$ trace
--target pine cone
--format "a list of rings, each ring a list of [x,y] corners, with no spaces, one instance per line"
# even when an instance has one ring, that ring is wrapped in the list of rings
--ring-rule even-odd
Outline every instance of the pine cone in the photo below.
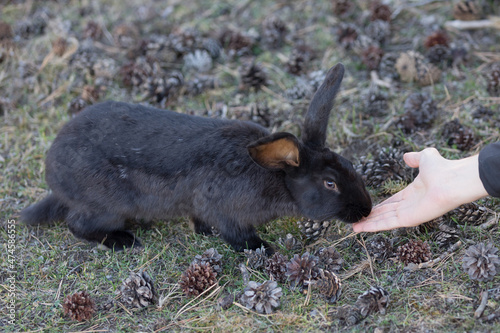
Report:
[[[0,21],[0,41],[7,40],[9,40],[13,38],[13,32],[11,27],[9,23],[3,22]]]
[[[258,64],[253,61],[246,61],[239,69],[241,84],[241,86],[244,87],[254,88],[255,90],[259,90],[263,85],[267,85],[267,75],[263,68]]]
[[[349,23],[341,23],[339,26],[337,31],[338,39],[339,44],[345,49],[347,50],[351,48],[356,40],[358,39],[359,33],[357,28],[356,25]]]
[[[89,71],[90,74],[92,74],[92,68],[95,62],[97,61],[99,53],[100,53],[98,49],[93,46],[93,42],[89,40],[85,40],[80,43],[78,50],[74,53],[70,59],[69,64],[75,69],[80,69]]]
[[[92,68],[94,75],[96,79],[96,83],[97,85],[99,79],[114,79],[117,72],[116,63],[112,58],[105,58],[103,59],[99,59],[93,64]],[[105,83],[108,81],[104,81]]]
[[[450,147],[456,146],[459,150],[465,151],[471,149],[475,144],[475,137],[474,133],[471,128],[466,126],[462,125],[458,119],[453,119],[443,125],[442,135],[445,140]]]
[[[412,51],[404,52],[400,54],[395,63],[395,67],[402,82],[411,82],[415,81],[417,74],[417,61],[423,61],[423,57],[419,53]]]
[[[316,221],[309,219],[301,220],[297,222],[301,231],[305,235],[306,239],[312,242],[324,236],[329,227],[331,223],[330,221]]]
[[[311,88],[313,92],[316,92],[320,86],[324,81],[326,77],[326,73],[322,70],[317,70],[319,71],[314,71],[312,72],[308,75],[309,79],[308,83]]]
[[[463,0],[455,4],[453,8],[453,17],[458,20],[468,21],[477,20],[481,18],[481,9],[479,4],[475,1]]]
[[[176,52],[178,56],[181,56],[198,49],[202,48],[202,39],[199,31],[193,28],[189,28],[187,29],[175,31],[169,35],[168,47]]]
[[[302,246],[301,242],[296,239],[292,234],[287,234],[285,238],[279,238],[278,243],[280,245],[286,249],[286,250],[291,252],[295,252],[301,249],[303,247]]]
[[[99,40],[102,38],[103,32],[102,28],[100,24],[94,21],[90,20],[91,21],[88,21],[84,29],[83,30],[83,37],[86,38],[90,38],[94,40]]]
[[[440,64],[444,65],[449,63],[452,61],[452,57],[450,48],[447,46],[438,44],[433,46],[429,48],[426,54],[426,58],[428,59],[430,63],[435,64]]]
[[[14,30],[15,34],[25,39],[29,39],[33,36],[43,35],[47,26],[48,16],[46,12],[42,9],[36,12],[31,16],[29,18],[17,21],[15,25]]]
[[[184,78],[181,72],[177,71],[173,71],[165,75],[148,77],[146,81],[141,87],[142,90],[146,96],[153,99],[158,103],[175,98],[179,95],[182,88],[184,84]]]
[[[429,261],[432,257],[429,244],[419,239],[415,240],[411,240],[407,243],[398,247],[397,251],[397,256],[399,261],[405,264],[412,263],[417,264]]]
[[[335,303],[339,298],[342,292],[341,287],[341,282],[340,278],[338,278],[336,274],[327,270],[319,269],[319,275],[317,280],[310,282],[306,280],[306,284],[311,283],[314,289],[318,292],[330,303]]]
[[[250,53],[250,50],[253,44],[253,40],[249,37],[244,35],[238,31],[227,29],[221,31],[218,39],[221,45],[226,49],[239,56]]]
[[[194,264],[209,263],[212,268],[216,273],[220,274],[222,271],[221,263],[222,255],[218,253],[218,251],[214,248],[210,248],[200,255],[196,255],[195,258],[192,263]]]
[[[489,122],[495,118],[495,114],[492,109],[483,105],[477,105],[472,113],[472,117],[475,123],[476,122],[481,122],[483,121],[488,123]]]
[[[84,101],[91,104],[94,103],[99,100],[101,91],[100,92],[100,88],[92,85],[85,85],[82,90],[81,97]]]
[[[5,40],[0,40],[0,63],[2,63],[7,59],[12,58],[15,56],[17,47],[16,43],[14,42],[10,39],[3,39]]]
[[[456,243],[459,239],[459,233],[457,229],[451,227],[444,224],[439,225],[439,232],[438,230],[435,234],[434,233],[432,238],[436,245],[440,248],[447,248],[451,245]]]
[[[347,13],[353,6],[353,2],[348,0],[332,0],[332,7],[334,15],[339,16],[341,16]]]
[[[379,65],[379,73],[382,78],[398,79],[399,78],[399,74],[395,66],[398,59],[400,55],[398,53],[394,52],[390,52],[384,54]]]
[[[88,104],[81,96],[73,98],[69,103],[68,108],[68,113],[72,114],[73,115],[79,112],[85,108]]]
[[[350,305],[344,305],[340,307],[338,307],[336,313],[332,316],[336,319],[350,326],[354,325],[361,321],[363,318],[358,308]]]
[[[405,100],[404,106],[405,114],[396,122],[396,126],[406,133],[411,133],[419,129],[428,129],[436,118],[438,113],[438,110],[432,98],[426,93],[423,94],[419,93],[413,93]]]
[[[279,17],[273,16],[269,16],[263,21],[262,26],[262,34],[263,42],[269,47],[273,48],[278,48],[282,46],[284,42],[287,32],[288,34],[288,29],[285,23]]]
[[[200,94],[204,92],[205,90],[210,89],[214,89],[219,84],[217,79],[215,77],[208,75],[200,75],[194,77],[190,80],[186,82],[185,87],[186,85],[186,94],[195,96]]]
[[[315,253],[319,260],[318,263],[318,267],[328,271],[334,272],[338,272],[341,268],[344,262],[343,258],[342,258],[340,253],[336,250],[334,246],[329,246],[331,247],[321,248]]]
[[[261,284],[253,281],[250,281],[247,286],[244,290],[243,294],[240,299],[243,305],[250,309],[255,309],[259,313],[264,313],[269,314],[273,312],[273,308],[279,307],[280,303],[279,299],[282,295],[282,289],[278,286],[276,281],[267,281]]]
[[[486,244],[482,243],[471,246],[466,250],[462,266],[464,270],[468,273],[471,279],[481,281],[488,281],[493,279],[500,267],[500,260],[497,255],[498,249],[490,242]]]
[[[458,46],[451,49],[451,54],[452,64],[453,66],[457,66],[466,63],[469,59],[469,54],[468,49],[462,46]]]
[[[353,42],[352,47],[353,52],[355,52],[358,56],[363,57],[363,53],[365,50],[373,47],[380,48],[380,46],[378,42],[372,39],[372,38],[365,34],[360,34],[357,39]]]
[[[367,35],[372,39],[382,44],[385,42],[390,35],[391,31],[390,23],[387,21],[378,19],[373,21],[372,21],[366,26],[365,30]]]
[[[306,251],[302,256],[295,254],[293,258],[287,263],[286,267],[287,271],[286,274],[291,284],[292,289],[298,288],[303,289],[304,287],[305,281],[313,280],[317,278],[319,272],[318,263],[319,259],[315,256],[311,255]]]
[[[64,314],[69,316],[72,320],[81,321],[89,320],[92,316],[96,309],[95,303],[91,297],[87,292],[83,291],[82,292],[78,292],[72,295],[68,295],[64,300],[63,306]]]
[[[417,63],[417,71],[416,80],[421,86],[425,86],[432,85],[439,81],[442,73],[440,69],[434,65],[430,63],[424,62],[420,62],[422,63]]]
[[[467,224],[468,225],[479,225],[485,222],[488,217],[490,210],[486,207],[473,202],[470,203],[464,204],[458,207],[451,212],[451,214],[455,219],[458,224],[463,225]]]
[[[415,227],[411,228],[411,229],[415,230],[418,234],[427,234],[436,230],[440,225],[444,223],[445,218],[442,216],[421,224]]]
[[[361,57],[363,62],[367,67],[370,70],[374,70],[378,68],[384,52],[379,47],[371,45],[371,46],[362,51]]]
[[[367,291],[359,296],[356,302],[356,305],[359,309],[362,316],[365,317],[373,313],[378,311],[382,314],[386,314],[386,309],[389,302],[389,293],[381,287],[377,286],[373,286]]]
[[[392,12],[389,6],[381,3],[380,1],[376,0],[371,3],[370,7],[371,15],[371,20],[373,21],[377,20],[381,20],[389,22],[391,21],[391,18]]]
[[[66,39],[62,37],[58,37],[57,39],[52,42],[52,48],[53,52],[55,55],[60,57],[61,56],[66,52],[68,45],[68,43]]]
[[[212,268],[209,263],[203,263],[197,264],[191,264],[187,270],[183,274],[179,283],[186,296],[197,296],[203,292],[210,287],[218,283],[216,278],[217,274]]]
[[[492,96],[500,96],[500,64],[496,64],[491,67],[491,68],[486,74],[487,85],[487,89],[488,93]]]
[[[247,259],[247,265],[251,268],[255,270],[257,270],[265,267],[266,263],[268,259],[266,254],[266,250],[264,246],[261,247],[254,250],[250,250],[246,249],[244,250],[244,254]]]
[[[439,45],[443,46],[448,47],[449,43],[449,38],[445,31],[437,31],[426,37],[426,39],[424,43],[424,46],[428,49],[432,48],[434,46]]]
[[[135,49],[130,51],[128,57],[132,59],[139,57],[144,57],[147,59],[151,59],[150,62],[169,63],[174,63],[178,61],[180,55],[171,44],[172,40],[170,36],[158,35],[150,35],[147,39],[143,40]]]
[[[155,290],[154,284],[152,280],[146,272],[141,270],[137,273],[131,272],[129,276],[123,281],[119,294],[123,302],[133,307],[140,308],[146,307],[155,303],[157,299],[157,294]]]
[[[135,25],[129,24],[120,24],[114,28],[112,34],[116,45],[122,48],[131,48],[136,45],[138,38],[139,40],[140,33],[138,29]]]
[[[289,72],[295,75],[299,75],[303,72],[305,67],[310,63],[310,61],[315,59],[316,57],[314,50],[307,45],[303,43],[295,46],[291,53],[290,57],[287,63],[287,67]]]
[[[368,240],[366,243],[367,250],[371,257],[377,261],[381,262],[385,260],[391,256],[393,252],[393,248],[391,242],[387,238],[382,235],[376,235]]]
[[[371,159],[367,159],[366,157],[362,157],[360,163],[356,168],[357,172],[362,176],[363,180],[367,186],[379,187],[387,181],[399,181],[408,182],[412,181],[416,174],[416,170],[408,167],[403,160],[403,156],[404,152],[394,148],[387,148],[381,150],[377,156]]]
[[[365,113],[370,117],[379,117],[387,115],[389,108],[387,95],[383,93],[375,92],[377,91],[370,91],[365,99]]]
[[[220,43],[216,39],[210,38],[206,38],[203,42],[203,48],[209,53],[213,60],[219,58],[222,52],[222,47]]]
[[[212,67],[212,58],[209,53],[205,50],[196,50],[192,53],[189,53],[184,56],[184,67],[188,70],[192,70],[196,72],[204,73],[209,71]]]
[[[125,86],[139,86],[146,82],[149,76],[152,75],[152,69],[150,65],[144,62],[133,62],[126,64],[120,68],[119,73],[122,78],[122,81]]]
[[[268,259],[265,267],[266,271],[272,280],[280,283],[284,283],[287,279],[286,272],[286,265],[288,261],[287,257],[281,254],[276,252],[272,257]]]

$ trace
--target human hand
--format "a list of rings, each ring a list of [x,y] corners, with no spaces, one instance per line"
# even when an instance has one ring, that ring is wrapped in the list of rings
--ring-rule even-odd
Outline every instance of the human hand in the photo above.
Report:
[[[419,173],[412,183],[401,191],[374,207],[370,215],[353,225],[353,231],[358,232],[370,232],[395,229],[401,227],[412,227],[431,220],[440,216],[464,203],[470,202],[488,195],[479,177],[478,160],[477,155],[460,160],[450,160],[443,158],[435,148],[427,148],[420,152],[406,153],[403,158],[406,164],[413,168],[419,168]]]

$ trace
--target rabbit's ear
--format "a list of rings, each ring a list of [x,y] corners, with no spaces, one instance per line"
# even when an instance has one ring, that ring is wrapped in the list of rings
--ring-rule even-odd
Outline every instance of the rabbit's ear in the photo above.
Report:
[[[247,147],[250,155],[253,160],[264,168],[273,169],[283,169],[286,165],[297,167],[299,166],[299,141],[295,136],[289,133],[280,132],[282,133],[276,133],[263,138],[251,144]]]
[[[344,66],[340,63],[330,69],[326,75],[325,79],[315,94],[309,106],[305,119],[302,137],[302,141],[306,144],[319,147],[323,147],[326,140],[326,133],[330,112],[333,106],[334,100],[342,81],[344,73]]]

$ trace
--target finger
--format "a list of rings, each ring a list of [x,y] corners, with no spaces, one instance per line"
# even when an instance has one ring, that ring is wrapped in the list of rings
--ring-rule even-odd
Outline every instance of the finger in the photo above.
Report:
[[[354,224],[353,225],[353,230],[356,232],[370,232],[395,229],[402,226],[398,218],[397,213],[397,208],[400,202],[393,202],[391,203],[381,204],[375,207],[373,211],[369,216]]]
[[[376,219],[358,222],[353,225],[353,231],[358,233],[361,232],[372,232],[390,230],[401,227],[396,215],[394,214],[383,219]]]
[[[405,162],[409,167],[416,168],[419,166],[420,158],[421,156],[421,152],[408,152],[403,155],[403,158]]]

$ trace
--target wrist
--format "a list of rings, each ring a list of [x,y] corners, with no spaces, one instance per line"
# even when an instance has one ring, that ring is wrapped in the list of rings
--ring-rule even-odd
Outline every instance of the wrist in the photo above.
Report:
[[[479,175],[478,155],[474,155],[463,159],[450,161],[452,164],[449,175],[453,176],[450,178],[454,184],[451,187],[450,197],[453,198],[453,202],[457,206],[474,201],[487,196],[488,194],[484,187]]]

